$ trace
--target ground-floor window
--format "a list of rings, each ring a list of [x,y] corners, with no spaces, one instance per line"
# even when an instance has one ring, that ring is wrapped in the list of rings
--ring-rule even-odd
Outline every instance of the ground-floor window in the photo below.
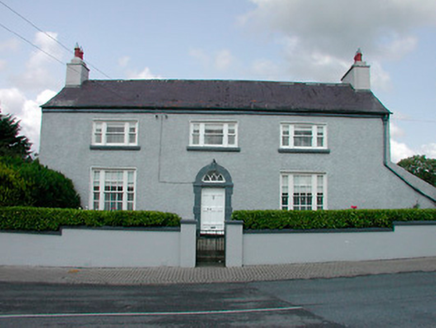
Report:
[[[326,199],[325,194],[326,178],[325,174],[292,173],[281,173],[281,209],[286,210],[321,210],[326,208]]]
[[[135,210],[135,170],[129,169],[92,169],[92,200],[91,204],[93,209],[98,210]]]

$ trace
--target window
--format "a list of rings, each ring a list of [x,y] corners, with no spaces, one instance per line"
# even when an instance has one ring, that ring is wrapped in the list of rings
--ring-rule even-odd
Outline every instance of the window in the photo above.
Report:
[[[222,174],[215,171],[212,171],[208,173],[203,177],[202,182],[219,183],[224,183],[226,182],[224,177]]]
[[[325,199],[325,182],[326,178],[325,174],[291,174],[285,173],[281,175],[281,209],[286,210],[321,210],[326,208]]]
[[[127,121],[123,122],[119,121],[94,121],[93,128],[93,145],[122,146],[132,146],[137,145],[137,121]]]
[[[327,125],[321,124],[289,123],[282,123],[281,126],[281,148],[303,148],[327,149],[326,126]]]
[[[106,170],[94,169],[92,172],[92,209],[97,210],[134,210],[135,206],[135,170],[126,170],[112,169]]]
[[[190,131],[190,146],[213,147],[237,147],[237,122],[191,122]]]

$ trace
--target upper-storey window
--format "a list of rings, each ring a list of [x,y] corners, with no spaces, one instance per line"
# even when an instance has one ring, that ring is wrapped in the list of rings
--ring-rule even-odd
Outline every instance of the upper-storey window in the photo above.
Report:
[[[137,145],[137,129],[138,125],[137,121],[94,121],[93,128],[93,145],[122,146],[133,146]]]
[[[190,146],[220,147],[237,147],[237,122],[191,122],[190,131]]]
[[[281,148],[297,148],[305,149],[303,148],[327,149],[327,130],[325,124],[294,123],[281,123]]]

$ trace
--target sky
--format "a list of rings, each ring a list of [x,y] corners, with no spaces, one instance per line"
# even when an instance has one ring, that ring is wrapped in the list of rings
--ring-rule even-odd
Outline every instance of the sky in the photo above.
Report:
[[[40,106],[61,90],[65,83],[66,63],[72,59],[74,46],[78,43],[84,49],[84,59],[90,69],[90,79],[216,79],[338,83],[352,64],[356,49],[361,48],[364,60],[371,66],[371,88],[376,97],[391,111],[391,156],[393,162],[418,154],[436,159],[436,0],[430,0],[195,0],[87,0],[64,1],[54,0],[0,0],[0,108],[3,114],[9,113],[21,120],[22,133],[32,141],[34,151],[38,152],[41,117]]]

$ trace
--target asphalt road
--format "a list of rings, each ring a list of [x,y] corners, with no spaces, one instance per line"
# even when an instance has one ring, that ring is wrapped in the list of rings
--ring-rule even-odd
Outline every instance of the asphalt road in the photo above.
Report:
[[[123,327],[137,326],[160,327],[359,327],[436,327],[436,272],[369,276],[350,278],[322,279],[248,283],[145,286],[115,286],[0,283],[0,327],[64,327],[87,326]]]

